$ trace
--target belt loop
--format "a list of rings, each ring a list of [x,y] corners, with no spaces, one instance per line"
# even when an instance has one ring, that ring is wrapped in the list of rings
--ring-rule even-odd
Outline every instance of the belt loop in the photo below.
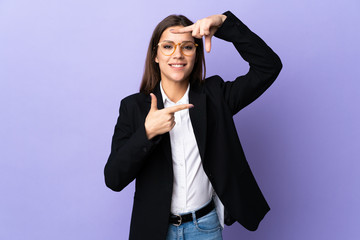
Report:
[[[196,224],[197,224],[197,217],[195,211],[192,211],[193,223]]]

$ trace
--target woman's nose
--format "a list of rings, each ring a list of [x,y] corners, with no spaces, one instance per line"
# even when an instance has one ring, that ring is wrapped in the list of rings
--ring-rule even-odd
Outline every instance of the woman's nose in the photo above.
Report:
[[[173,57],[177,57],[178,58],[183,57],[183,54],[182,54],[180,45],[177,45],[174,54],[173,52]]]

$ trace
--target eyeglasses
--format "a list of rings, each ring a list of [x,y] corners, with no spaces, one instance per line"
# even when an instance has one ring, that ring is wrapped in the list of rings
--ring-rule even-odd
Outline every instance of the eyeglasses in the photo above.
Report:
[[[174,42],[170,41],[163,41],[165,42],[160,42],[158,45],[160,49],[161,52],[166,56],[171,56],[176,50],[177,46],[180,46],[180,50],[182,54],[186,56],[190,56],[194,54],[196,51],[196,47],[199,45],[195,43],[190,41],[183,41],[185,42],[175,44]]]

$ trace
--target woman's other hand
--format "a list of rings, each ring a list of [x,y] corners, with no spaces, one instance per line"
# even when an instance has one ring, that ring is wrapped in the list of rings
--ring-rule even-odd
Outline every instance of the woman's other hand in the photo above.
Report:
[[[149,140],[156,136],[170,131],[175,125],[175,121],[174,113],[181,110],[187,109],[193,107],[193,105],[191,104],[183,104],[170,107],[159,110],[157,107],[157,99],[155,95],[151,93],[150,95],[151,97],[151,107],[149,112],[145,120],[145,128],[147,137]]]

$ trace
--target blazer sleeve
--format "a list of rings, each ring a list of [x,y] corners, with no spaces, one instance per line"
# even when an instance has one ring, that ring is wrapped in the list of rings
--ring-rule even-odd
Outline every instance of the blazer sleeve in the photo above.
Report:
[[[155,137],[149,141],[147,138],[144,124],[142,124],[136,128],[134,124],[139,120],[135,119],[137,115],[131,110],[137,109],[131,104],[134,104],[135,100],[128,97],[122,100],[120,105],[119,116],[114,131],[112,142],[110,155],[104,169],[105,181],[106,185],[111,189],[115,191],[120,191],[136,178],[136,177],[154,146],[160,141],[160,137]]]
[[[221,81],[220,86],[226,102],[233,115],[252,102],[260,96],[276,79],[282,68],[282,64],[280,59],[276,53],[259,37],[254,33],[234,15],[229,11],[224,13],[227,17],[221,27],[216,31],[215,36],[219,38],[233,43],[235,47],[244,60],[248,62],[250,67],[248,73],[243,76],[237,77],[234,81],[228,82]]]

